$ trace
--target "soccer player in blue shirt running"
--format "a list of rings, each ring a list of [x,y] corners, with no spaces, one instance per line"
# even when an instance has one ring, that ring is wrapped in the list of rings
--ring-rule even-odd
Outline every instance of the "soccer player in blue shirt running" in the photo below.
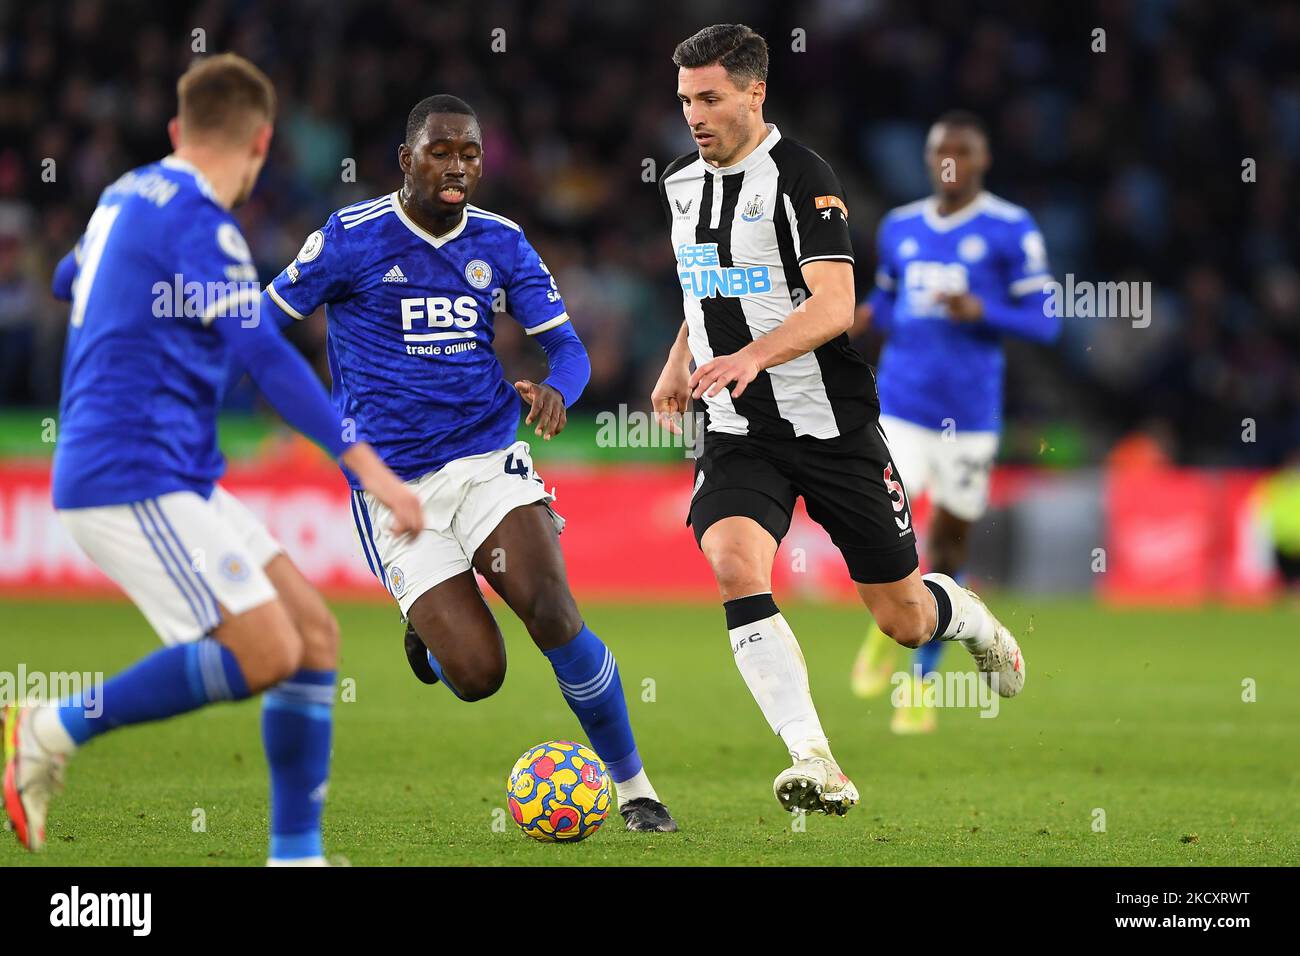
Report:
[[[1004,362],[1002,339],[1009,334],[1048,344],[1060,331],[1060,319],[1048,314],[1046,285],[1051,281],[1043,239],[1029,212],[983,190],[984,176],[991,162],[987,136],[978,116],[955,110],[939,118],[929,130],[925,158],[935,194],[891,211],[879,225],[877,285],[858,312],[886,337],[877,372],[882,424],[907,489],[914,496],[928,491],[934,509],[926,552],[931,570],[958,578],[965,564],[969,528],[984,514],[1001,425]],[[924,733],[935,729],[935,708],[924,706],[921,677],[937,670],[943,644],[931,641],[916,651],[909,705],[896,708],[890,725],[896,733]],[[895,644],[874,624],[852,670],[852,687],[857,696],[870,697],[885,691],[893,668]]]
[[[394,536],[413,532],[419,525],[419,501],[367,445],[346,439],[347,431],[308,364],[281,336],[274,322],[258,320],[260,288],[248,248],[229,210],[248,198],[269,148],[276,100],[269,79],[247,60],[228,54],[202,59],[178,81],[179,115],[170,122],[173,155],[129,172],[105,189],[78,245],[55,269],[54,293],[71,301],[52,495],[60,520],[97,566],[127,593],[166,645],[90,693],[38,706],[8,705],[0,714],[5,750],[4,795],[7,814],[20,842],[33,852],[44,847],[49,800],[62,789],[65,765],[78,748],[102,733],[265,691],[262,730],[271,779],[270,865],[324,865],[321,820],[330,757],[331,717],[339,639],[337,624],[319,596],[252,513],[216,483],[225,467],[217,442],[216,417],[232,359],[242,365],[288,422],[340,459],[392,516]]]
[[[481,177],[483,152],[479,124],[471,107],[452,95],[426,97],[411,110],[397,160],[405,179],[400,191],[341,209],[308,238],[297,256],[266,290],[265,306],[301,320],[323,304],[327,307],[329,360],[336,409],[419,496],[423,506],[422,532],[406,541],[388,531],[389,507],[351,476],[354,516],[366,561],[397,602],[407,622],[405,651],[417,678],[443,684],[461,700],[474,701],[493,695],[504,679],[506,660],[502,635],[475,581],[477,570],[513,610],[554,669],[561,690],[617,786],[620,810],[630,831],[674,831],[677,825],[649,782],[633,737],[614,655],[584,623],[568,586],[558,535],[563,523],[532,464],[528,443],[516,440],[522,398],[535,433],[547,441],[565,427],[567,407],[579,398],[591,369],[551,274],[514,222],[468,203]],[[546,351],[551,372],[543,383],[507,381],[492,348],[495,315],[506,310]]]

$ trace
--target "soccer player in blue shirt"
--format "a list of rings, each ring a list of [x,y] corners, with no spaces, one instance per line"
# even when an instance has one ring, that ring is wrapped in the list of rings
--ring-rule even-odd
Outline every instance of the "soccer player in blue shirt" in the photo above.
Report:
[[[504,679],[506,660],[502,635],[476,583],[477,570],[514,611],[551,664],[562,692],[617,786],[619,806],[629,830],[672,832],[677,826],[646,776],[630,726],[614,655],[583,621],[568,586],[558,535],[563,523],[530,459],[529,444],[516,440],[522,398],[535,434],[548,441],[566,425],[566,409],[578,398],[590,375],[590,365],[550,272],[514,222],[468,203],[481,177],[483,152],[479,124],[471,107],[452,95],[422,99],[410,112],[398,160],[404,179],[400,191],[337,210],[266,290],[265,305],[300,320],[325,304],[335,408],[419,496],[423,506],[422,531],[406,541],[388,531],[388,506],[351,476],[354,516],[365,559],[397,602],[407,622],[404,647],[413,670],[424,683],[442,683],[461,700],[474,701],[493,695]],[[506,311],[545,349],[551,370],[545,382],[508,382],[492,348],[495,316]]]
[[[76,248],[55,268],[54,293],[72,301],[52,484],[59,519],[99,568],[128,594],[166,645],[91,692],[39,706],[8,705],[0,715],[5,751],[4,796],[7,814],[20,842],[33,852],[44,847],[49,801],[62,787],[66,763],[79,747],[106,731],[165,718],[265,690],[262,729],[271,778],[270,865],[324,865],[320,824],[329,765],[338,626],[321,599],[252,512],[216,483],[225,467],[217,442],[216,418],[231,361],[241,364],[287,421],[343,462],[393,517],[393,535],[411,533],[419,524],[419,502],[366,444],[353,441],[310,368],[270,321],[259,321],[260,289],[247,245],[229,210],[248,198],[270,146],[275,94],[265,75],[243,58],[227,54],[200,60],[178,82],[179,111],[168,127],[175,153],[124,175],[105,190]]]
[[[882,424],[909,494],[929,493],[933,509],[926,554],[931,570],[958,578],[965,563],[968,531],[984,512],[1001,426],[1004,369],[1003,336],[1010,334],[1046,344],[1057,338],[1061,321],[1049,313],[1045,288],[1051,280],[1042,236],[1028,211],[984,191],[984,177],[991,162],[987,135],[977,115],[955,110],[940,117],[929,130],[925,158],[935,194],[890,211],[878,230],[878,266],[875,289],[858,312],[886,337],[877,372]],[[933,641],[917,649],[908,706],[896,707],[890,726],[896,733],[924,733],[935,729],[935,709],[925,706],[920,678],[937,670],[943,645]],[[874,624],[852,670],[852,690],[863,698],[881,693],[889,683],[895,645]]]

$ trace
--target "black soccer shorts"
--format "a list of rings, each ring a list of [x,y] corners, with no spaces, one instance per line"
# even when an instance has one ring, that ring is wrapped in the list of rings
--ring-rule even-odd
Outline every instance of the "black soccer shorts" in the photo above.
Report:
[[[852,580],[859,583],[885,583],[902,579],[919,566],[909,501],[878,424],[873,422],[863,428],[830,440],[804,437],[779,439],[706,433],[702,453],[696,461],[695,487],[687,520],[699,543],[706,530],[720,519],[738,515],[754,519],[779,543],[789,529],[796,498],[803,495],[808,515],[823,527],[842,553]]]

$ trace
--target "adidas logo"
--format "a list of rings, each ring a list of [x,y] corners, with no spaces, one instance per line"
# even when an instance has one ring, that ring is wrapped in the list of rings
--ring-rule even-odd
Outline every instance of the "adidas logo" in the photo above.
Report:
[[[382,282],[400,282],[404,283],[409,281],[398,265],[394,265],[383,277]]]

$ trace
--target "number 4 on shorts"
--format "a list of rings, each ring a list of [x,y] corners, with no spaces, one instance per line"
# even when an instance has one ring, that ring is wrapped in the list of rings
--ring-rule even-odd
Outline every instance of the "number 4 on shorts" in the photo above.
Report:
[[[512,452],[507,458],[504,465],[504,471],[508,474],[515,474],[526,480],[529,478],[529,464],[523,459],[516,461]]]

